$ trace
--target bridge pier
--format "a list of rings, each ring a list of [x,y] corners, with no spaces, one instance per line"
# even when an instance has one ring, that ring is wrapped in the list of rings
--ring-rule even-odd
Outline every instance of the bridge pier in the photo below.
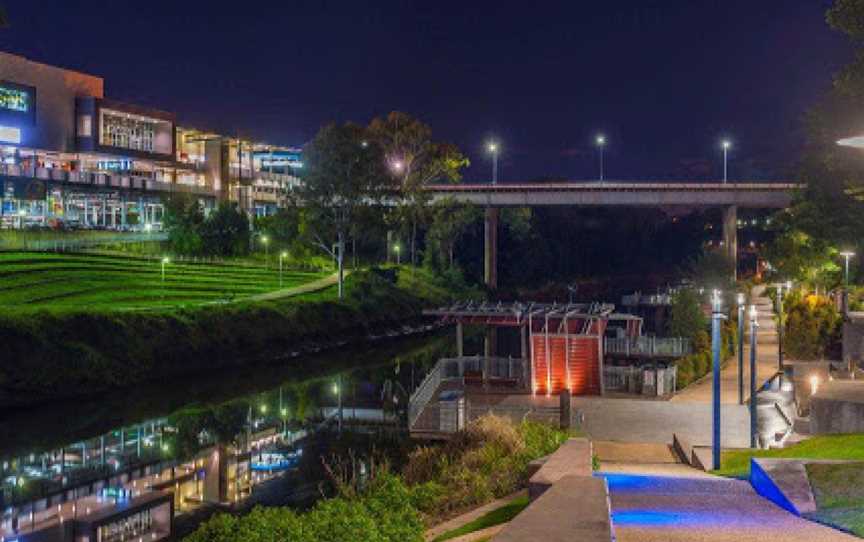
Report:
[[[499,213],[499,209],[491,207],[487,207],[485,212],[484,231],[484,281],[487,287],[491,290],[497,289],[498,282],[497,267],[497,250]]]
[[[730,205],[723,208],[723,213],[722,226],[724,247],[726,255],[732,266],[732,277],[733,281],[737,280],[737,257],[738,253],[737,240],[737,205]]]

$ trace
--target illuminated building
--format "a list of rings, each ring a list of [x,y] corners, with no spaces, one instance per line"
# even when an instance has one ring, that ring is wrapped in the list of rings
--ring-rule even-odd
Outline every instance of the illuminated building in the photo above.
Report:
[[[280,147],[204,131],[177,127],[175,114],[105,98],[103,78],[39,63],[0,51],[0,227],[65,226],[123,229],[142,229],[149,224],[159,229],[164,213],[163,198],[173,193],[187,193],[198,198],[207,213],[220,201],[235,201],[251,215],[273,214],[297,182],[296,171],[302,164],[299,148]]]

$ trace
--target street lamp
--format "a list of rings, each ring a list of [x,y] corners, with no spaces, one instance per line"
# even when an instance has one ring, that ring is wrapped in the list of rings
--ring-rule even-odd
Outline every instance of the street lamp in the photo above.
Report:
[[[724,162],[723,171],[723,183],[726,184],[728,179],[728,152],[732,145],[728,139],[724,139],[721,144],[723,151]]]
[[[401,265],[401,247],[398,243],[394,245],[394,251],[397,257],[397,265]]]
[[[498,177],[498,159],[499,147],[496,142],[492,141],[487,144],[487,148],[488,152],[492,155],[493,165],[492,183],[497,185]]]
[[[743,350],[744,340],[744,326],[745,308],[746,296],[742,293],[738,293],[736,298],[738,309],[738,374],[739,404],[743,406],[744,400],[744,354]]]
[[[167,257],[163,257],[161,261],[161,278],[164,289],[164,285],[166,276],[166,265],[170,263],[170,259]]]
[[[756,388],[757,382],[756,368],[757,356],[758,311],[755,305],[750,305],[749,313],[750,319],[750,403],[749,407],[750,413],[750,448],[757,448],[758,415],[757,402],[757,392]]]
[[[266,235],[262,235],[260,238],[261,242],[265,249],[265,269],[269,267],[269,237]]]
[[[340,382],[341,384],[341,375],[339,375],[336,382],[334,382],[333,387],[334,394],[338,395],[337,396],[338,402],[338,429],[341,434],[342,429],[343,417],[342,396]]]
[[[844,257],[845,261],[844,284],[844,289],[842,301],[843,303],[843,314],[845,315],[848,309],[848,301],[849,279],[849,271],[850,259],[855,256],[855,253],[851,251],[844,251],[839,254]]]
[[[604,166],[604,153],[606,142],[606,137],[602,134],[595,137],[595,142],[599,150],[600,166],[600,176],[599,181],[603,182],[605,177]]]
[[[283,261],[288,255],[287,251],[282,251],[279,256],[279,284],[281,289],[283,286]]]
[[[721,403],[720,399],[721,387],[721,345],[722,341],[721,332],[721,322],[725,317],[722,311],[722,298],[720,290],[714,290],[712,297],[712,337],[713,373],[712,440],[713,470],[719,470],[720,466],[721,440]]]

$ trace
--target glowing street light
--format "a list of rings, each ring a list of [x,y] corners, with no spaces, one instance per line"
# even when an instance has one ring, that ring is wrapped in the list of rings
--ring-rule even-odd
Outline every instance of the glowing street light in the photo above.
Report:
[[[281,289],[283,286],[283,262],[285,258],[287,258],[288,254],[286,251],[282,251],[279,256],[279,284]]]
[[[817,393],[820,381],[819,377],[818,375],[814,375],[810,377],[810,379],[811,395],[815,395]]]
[[[725,316],[722,311],[722,298],[720,290],[714,290],[712,297],[712,355],[713,359],[712,414],[712,438],[713,470],[719,470],[720,466],[721,436],[721,365],[721,346],[722,342],[721,331],[721,323]]]
[[[721,143],[723,151],[724,161],[724,165],[723,172],[724,170],[723,183],[726,184],[728,179],[728,152],[732,145],[731,141],[725,138]]]
[[[492,155],[493,165],[492,183],[497,185],[498,179],[498,162],[499,146],[497,142],[491,141],[487,144],[487,151]]]
[[[738,376],[739,398],[739,405],[743,405],[744,401],[744,354],[743,350],[744,342],[744,329],[745,309],[746,297],[744,293],[738,293],[736,298],[738,309]]]
[[[855,252],[849,251],[840,252],[840,256],[844,257],[845,261],[845,266],[844,283],[846,287],[848,287],[849,281],[849,271],[850,259],[855,256]]]
[[[265,268],[269,268],[269,237],[266,235],[261,235],[260,240],[265,250]]]
[[[405,166],[405,164],[402,160],[398,159],[396,159],[391,161],[390,166],[391,170],[395,173],[400,173],[404,170]]]
[[[266,414],[268,409],[267,405],[265,404],[261,404],[259,408],[261,414]]]
[[[401,265],[401,245],[397,243],[397,244],[394,245],[394,251],[397,257],[397,265]]]
[[[163,257],[161,261],[161,278],[164,289],[164,285],[166,276],[166,265],[170,263],[170,259],[167,257]]]
[[[599,179],[602,183],[605,179],[604,162],[604,152],[607,141],[604,135],[601,134],[596,136],[595,143],[599,150],[600,166],[600,175]]]

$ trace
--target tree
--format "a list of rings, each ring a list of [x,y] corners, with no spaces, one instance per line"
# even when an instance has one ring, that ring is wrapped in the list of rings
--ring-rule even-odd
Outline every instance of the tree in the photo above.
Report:
[[[202,249],[207,254],[226,257],[233,256],[241,256],[249,253],[250,230],[248,216],[238,208],[235,202],[222,202],[207,218],[201,225],[199,229],[202,242]]]
[[[373,119],[369,127],[370,134],[383,151],[391,176],[398,182],[399,193],[397,215],[408,227],[410,240],[410,255],[412,265],[416,265],[416,251],[417,229],[427,218],[425,211],[429,202],[429,196],[423,188],[433,182],[458,182],[461,178],[460,170],[470,163],[453,144],[433,142],[431,130],[429,126],[405,113],[394,111],[386,116]]]
[[[344,251],[346,238],[360,219],[361,209],[379,205],[386,194],[388,177],[385,173],[381,147],[371,139],[367,129],[351,123],[342,125],[330,124],[322,128],[313,140],[304,149],[305,170],[303,183],[299,195],[305,206],[306,234],[315,245],[337,261],[339,298],[344,297]]]
[[[668,325],[669,336],[687,338],[693,342],[695,352],[699,350],[698,346],[707,340],[707,321],[701,307],[700,298],[696,291],[686,288],[680,290],[673,298]]]
[[[0,6],[0,28],[7,28],[10,26],[8,17],[5,8],[2,6]]]
[[[202,253],[203,247],[199,229],[204,221],[203,211],[197,199],[187,194],[180,193],[171,195],[165,202],[164,226],[168,233],[170,246],[175,253],[187,255],[196,255]]]
[[[461,203],[449,198],[435,203],[431,209],[432,223],[427,235],[428,243],[433,250],[427,251],[426,260],[434,269],[454,268],[454,248],[467,228],[479,219],[481,213],[474,205]]]
[[[864,221],[859,220],[864,208],[864,170],[861,150],[837,145],[835,141],[859,134],[860,126],[858,120],[864,107],[864,0],[836,0],[826,14],[826,20],[832,28],[846,34],[857,49],[854,60],[835,76],[832,90],[807,116],[808,140],[803,159],[799,167],[798,176],[804,187],[796,196],[792,207],[777,217],[779,235],[771,250],[773,259],[785,266],[783,278],[794,278],[816,282],[825,281],[831,271],[828,259],[835,256],[838,249],[856,249],[861,262],[864,234]],[[802,249],[816,260],[808,260],[794,252]]]

